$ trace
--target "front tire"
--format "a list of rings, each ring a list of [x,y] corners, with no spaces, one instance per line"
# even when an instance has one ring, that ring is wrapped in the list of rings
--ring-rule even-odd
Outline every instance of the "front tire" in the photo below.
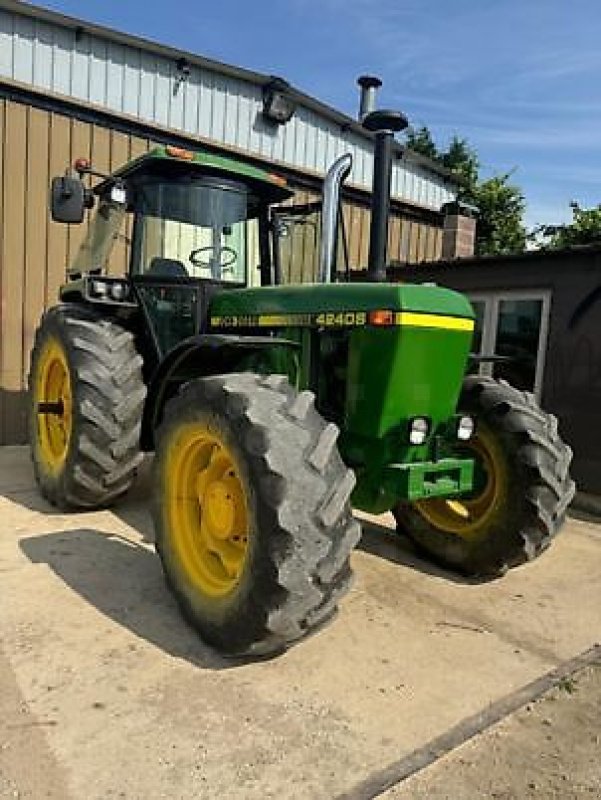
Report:
[[[262,376],[246,373],[202,378],[186,384],[168,404],[157,438],[154,515],[157,547],[168,583],[188,620],[206,641],[225,653],[241,656],[267,655],[279,652],[328,621],[351,582],[349,555],[360,535],[359,524],[352,518],[349,501],[355,475],[344,466],[336,447],[338,428],[325,422],[315,409],[312,392],[295,392],[282,375]]]
[[[443,565],[469,575],[494,576],[502,574],[509,568],[535,558],[546,549],[564,522],[567,508],[575,493],[575,485],[569,474],[572,451],[559,437],[556,417],[541,411],[532,394],[516,390],[505,382],[478,376],[467,376],[458,408],[476,417],[476,435],[469,445],[469,455],[475,456],[483,474],[481,485],[469,498],[452,500],[434,499],[399,505],[394,511],[399,530],[405,533],[427,554]]]
[[[142,377],[142,359],[136,352],[133,334],[85,306],[61,304],[46,312],[36,333],[29,375],[29,436],[35,476],[42,495],[60,509],[91,509],[105,506],[126,492],[133,480],[142,456],[139,447],[140,425],[146,390]]]

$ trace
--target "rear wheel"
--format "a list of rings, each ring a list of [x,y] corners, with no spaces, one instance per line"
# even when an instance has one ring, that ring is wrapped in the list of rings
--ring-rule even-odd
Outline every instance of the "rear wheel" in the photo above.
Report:
[[[343,465],[336,447],[337,427],[324,421],[314,408],[312,392],[295,393],[283,376],[264,377],[247,373],[203,378],[187,384],[168,405],[157,438],[155,504],[156,545],[169,583],[184,613],[205,640],[224,652],[239,655],[263,655],[278,652],[317,628],[333,615],[338,601],[350,586],[349,555],[360,535],[359,524],[352,518],[349,499],[354,483],[354,474]]]
[[[36,333],[29,376],[29,435],[35,475],[42,494],[53,504],[62,508],[92,508],[104,506],[123,494],[130,486],[142,456],[139,450],[140,421],[146,392],[141,373],[142,358],[136,353],[133,334],[86,307],[66,304],[54,307],[45,314]]]
[[[394,511],[399,529],[408,534],[420,548],[444,565],[468,574],[495,576],[503,573],[510,567],[534,558],[544,550],[564,522],[567,507],[574,495],[575,487],[569,473],[571,450],[559,437],[556,419],[539,408],[532,394],[515,389],[505,382],[471,375],[465,382],[459,408],[476,416],[477,433],[466,449],[476,459],[476,489],[469,497],[452,500],[434,499],[399,505]]]

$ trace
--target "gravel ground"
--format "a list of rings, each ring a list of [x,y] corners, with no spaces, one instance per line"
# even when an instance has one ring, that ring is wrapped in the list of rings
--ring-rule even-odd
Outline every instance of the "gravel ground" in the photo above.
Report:
[[[595,665],[565,681],[538,701],[530,704],[498,725],[467,743],[425,770],[383,795],[390,800],[413,800],[421,797],[430,800],[476,800],[480,798],[493,798],[497,800],[532,800],[542,798],[562,800],[581,800],[601,797],[601,665]]]

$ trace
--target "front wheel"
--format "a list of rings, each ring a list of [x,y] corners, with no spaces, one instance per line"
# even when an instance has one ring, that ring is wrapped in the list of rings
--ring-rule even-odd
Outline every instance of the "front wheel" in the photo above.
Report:
[[[572,451],[559,437],[556,418],[542,411],[530,393],[518,391],[505,382],[470,375],[465,381],[459,407],[476,417],[476,435],[468,444],[468,452],[476,461],[476,490],[468,497],[451,500],[438,498],[397,506],[394,512],[400,532],[404,532],[425,552],[443,565],[467,574],[489,576],[503,574],[508,568],[537,557],[547,547],[564,522],[567,508],[574,495],[575,486],[569,474]]]
[[[338,428],[325,422],[314,408],[312,392],[295,392],[283,376],[262,376],[246,373],[202,378],[186,384],[168,404],[156,442],[154,516],[157,548],[169,585],[187,618],[207,642],[224,652],[237,655],[264,655],[277,653],[328,621],[350,584],[349,554],[360,536],[359,524],[352,518],[349,501],[355,475],[343,465],[336,446]]]

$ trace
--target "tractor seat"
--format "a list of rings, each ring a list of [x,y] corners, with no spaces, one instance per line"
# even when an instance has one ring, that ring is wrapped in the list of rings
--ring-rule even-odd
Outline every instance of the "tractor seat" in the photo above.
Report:
[[[159,257],[154,257],[151,261],[147,273],[149,275],[171,277],[187,277],[188,273],[184,265],[181,261],[174,259]]]

